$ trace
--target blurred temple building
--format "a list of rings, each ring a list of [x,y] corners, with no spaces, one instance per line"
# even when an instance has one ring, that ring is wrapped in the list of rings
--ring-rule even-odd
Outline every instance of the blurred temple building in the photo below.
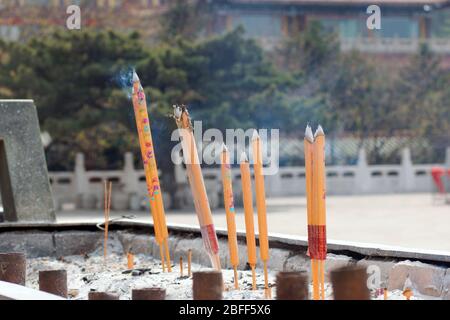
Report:
[[[207,35],[220,34],[242,25],[248,36],[257,40],[267,49],[273,48],[288,36],[302,32],[313,21],[318,21],[328,30],[335,32],[340,42],[341,51],[354,49],[386,58],[401,60],[406,56],[417,51],[420,43],[427,43],[434,52],[447,56],[450,64],[450,0],[381,0],[377,1],[365,0],[202,0],[211,6],[211,18],[206,31]],[[173,0],[19,0],[0,0],[0,37],[11,40],[25,39],[35,33],[41,34],[52,27],[64,27],[67,18],[66,9],[69,4],[79,4],[82,9],[82,27],[111,28],[124,31],[140,30],[145,39],[151,40],[157,31],[160,15],[167,10]],[[368,6],[375,3],[381,7],[381,30],[368,30],[366,23],[369,15],[366,11]]]
[[[26,40],[28,38],[35,35],[41,35],[56,28],[65,28],[68,15],[66,11],[69,5],[79,5],[81,8],[81,20],[82,28],[87,27],[101,29],[111,29],[125,31],[133,31],[137,30],[143,34],[144,38],[151,39],[156,32],[159,20],[158,17],[166,10],[169,0],[48,0],[0,0],[0,38],[12,41]]]
[[[378,1],[362,0],[218,0],[213,2],[216,17],[211,28],[213,33],[220,33],[242,25],[249,36],[260,41],[263,46],[270,49],[280,43],[285,37],[302,32],[312,21],[318,21],[328,30],[335,33],[339,40],[341,51],[357,50],[383,58],[401,62],[406,61],[407,56],[417,51],[421,43],[427,43],[433,52],[444,55],[444,65],[450,65],[450,0],[382,0]],[[381,30],[369,30],[366,23],[369,16],[367,9],[370,4],[377,4],[381,10]]]

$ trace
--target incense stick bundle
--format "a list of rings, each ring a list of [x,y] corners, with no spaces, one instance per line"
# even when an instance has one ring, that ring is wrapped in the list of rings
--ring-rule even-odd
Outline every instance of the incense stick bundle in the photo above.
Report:
[[[109,225],[110,209],[111,205],[112,183],[112,182],[105,181],[104,184],[104,262],[106,262],[107,256],[107,249],[108,239]]]
[[[147,184],[151,211],[154,224],[155,238],[160,248],[161,259],[163,270],[165,270],[165,265],[164,260],[166,259],[168,272],[171,272],[171,266],[170,255],[168,245],[168,231],[167,227],[162,196],[153,144],[147,106],[144,90],[136,73],[134,71],[133,76],[133,103],[137,127]],[[166,257],[164,257],[163,248],[165,252]]]
[[[193,133],[190,116],[185,106],[174,106],[174,117],[178,126],[182,145],[184,159],[186,166],[186,170],[191,189],[195,207],[201,231],[204,246],[211,260],[213,268],[219,271],[221,270],[218,241],[213,221],[202,173],[196,145]]]
[[[311,264],[313,284],[313,300],[325,299],[324,277],[325,271],[325,262],[327,253],[326,232],[326,214],[325,199],[326,195],[325,184],[325,136],[322,127],[319,126],[314,136],[311,129],[308,124],[305,133],[304,147],[305,157],[306,189],[308,225],[308,253],[311,258]]]
[[[234,198],[233,196],[232,181],[230,159],[228,150],[225,144],[223,144],[223,148],[221,156],[221,168],[223,187],[224,204],[226,213],[227,226],[228,234],[228,243],[230,255],[230,262],[233,267],[234,271],[234,277],[235,289],[239,289],[239,285],[238,281],[237,270],[239,263],[238,248],[236,228],[235,215]]]
[[[263,170],[262,157],[261,140],[256,130],[255,130],[252,138],[252,142],[254,159],[254,167],[256,199],[258,218],[258,223],[259,243],[261,260],[263,261],[264,270],[265,288],[267,296],[269,297],[268,276],[267,264],[269,259],[269,246],[268,239],[267,218],[265,196],[265,186]]]
[[[242,187],[244,208],[245,217],[246,237],[247,250],[248,258],[248,264],[250,265],[252,272],[252,286],[253,290],[256,290],[256,275],[255,270],[257,262],[256,245],[254,226],[254,216],[253,201],[251,181],[250,166],[247,156],[244,151],[241,156],[240,162],[241,162],[240,166]]]

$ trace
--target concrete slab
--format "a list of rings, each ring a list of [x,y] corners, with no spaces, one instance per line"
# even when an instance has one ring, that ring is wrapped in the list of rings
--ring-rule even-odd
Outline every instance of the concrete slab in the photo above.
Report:
[[[67,300],[62,297],[51,294],[22,286],[6,282],[0,281],[0,300]]]

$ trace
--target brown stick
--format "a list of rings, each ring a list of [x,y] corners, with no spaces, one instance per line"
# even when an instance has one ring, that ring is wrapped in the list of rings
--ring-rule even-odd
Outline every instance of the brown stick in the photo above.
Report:
[[[264,273],[265,289],[266,297],[270,299],[270,295],[268,281],[268,272],[267,261],[263,261]]]
[[[165,249],[166,259],[167,271],[170,272],[172,271],[171,266],[170,252],[169,251],[168,240],[166,237],[163,242],[163,244]]]
[[[133,269],[134,267],[134,256],[130,251],[127,255],[127,266],[129,270]]]
[[[183,259],[181,255],[180,258],[180,277],[183,277]]]
[[[239,290],[239,284],[238,277],[237,266],[234,266],[234,279],[235,289],[238,290]]]
[[[165,259],[163,251],[163,245],[161,244],[159,245],[160,253],[162,268],[163,272],[166,272]]]
[[[253,265],[251,266],[252,274],[252,289],[255,290],[257,289],[256,282],[256,276],[255,265]]]
[[[188,251],[188,277],[191,277],[192,275],[191,267],[192,255],[192,251],[190,248]]]

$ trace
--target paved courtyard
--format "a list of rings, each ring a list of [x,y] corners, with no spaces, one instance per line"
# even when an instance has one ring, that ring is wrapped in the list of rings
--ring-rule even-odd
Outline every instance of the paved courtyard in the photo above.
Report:
[[[327,213],[328,235],[330,239],[370,243],[375,243],[412,248],[450,251],[450,206],[442,203],[434,203],[430,194],[397,194],[395,195],[339,196],[329,196],[327,200]],[[279,233],[306,236],[306,201],[304,197],[294,197],[290,198],[272,198],[267,200],[268,212],[268,225],[270,233]],[[83,221],[101,221],[103,217],[103,212],[80,212],[58,212],[58,222]],[[167,213],[168,223],[197,225],[196,214],[192,211],[171,211]],[[135,220],[144,221],[150,221],[150,213],[143,212],[112,212],[111,217],[116,217],[126,214],[136,216]],[[214,210],[214,220],[217,227],[226,228],[226,220],[224,210]],[[245,229],[243,209],[237,207],[237,223],[238,229]]]

